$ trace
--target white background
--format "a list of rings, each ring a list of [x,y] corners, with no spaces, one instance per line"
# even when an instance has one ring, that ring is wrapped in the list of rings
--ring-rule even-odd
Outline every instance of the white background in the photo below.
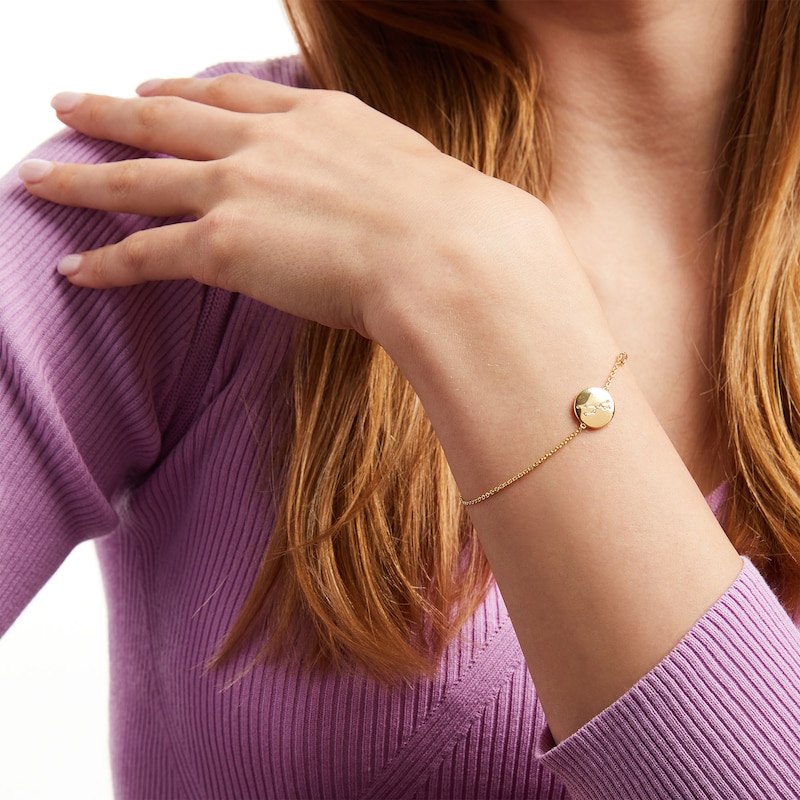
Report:
[[[278,0],[231,0],[202,4],[185,0],[136,0],[128,6],[101,0],[24,0],[5,4],[0,16],[4,36],[0,56],[3,108],[0,127],[0,173],[8,172],[27,152],[60,128],[49,106],[49,97],[61,90],[130,95],[141,81],[154,77],[186,76],[220,61],[260,60],[297,51]],[[108,757],[106,619],[102,590],[93,545],[81,544],[0,642],[0,797],[4,800],[103,800],[112,796]]]

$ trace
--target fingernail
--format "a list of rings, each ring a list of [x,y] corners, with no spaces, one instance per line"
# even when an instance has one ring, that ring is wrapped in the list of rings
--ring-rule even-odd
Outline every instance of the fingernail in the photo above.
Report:
[[[62,92],[55,95],[51,101],[51,105],[58,113],[66,113],[72,111],[81,101],[86,96],[82,93],[68,92]]]
[[[73,255],[69,255],[61,259],[57,266],[57,271],[64,276],[71,276],[75,274],[79,271],[82,259],[82,255],[74,254]]]
[[[18,169],[18,175],[21,180],[27,183],[33,183],[41,181],[53,168],[53,163],[49,161],[40,159],[30,159],[23,162]]]
[[[151,79],[139,85],[136,89],[136,93],[140,95],[147,95],[153,93],[164,83],[163,79]]]

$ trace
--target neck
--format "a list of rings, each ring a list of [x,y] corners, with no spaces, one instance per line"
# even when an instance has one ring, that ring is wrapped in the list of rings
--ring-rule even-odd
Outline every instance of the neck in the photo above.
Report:
[[[744,20],[744,3],[734,0],[500,0],[505,13],[519,25],[523,36],[541,59],[544,77],[544,90],[552,121],[554,142],[553,193],[555,202],[577,191],[584,199],[588,193],[604,194],[600,189],[629,184],[639,203],[657,198],[662,205],[667,191],[685,203],[687,196],[709,201],[709,177],[718,152],[719,138],[732,88]]]

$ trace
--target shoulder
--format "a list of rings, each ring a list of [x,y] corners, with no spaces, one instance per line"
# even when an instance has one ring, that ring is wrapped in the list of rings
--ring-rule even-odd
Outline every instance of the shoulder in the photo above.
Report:
[[[183,420],[197,405],[195,397],[187,407],[183,395],[215,369],[230,372],[256,342],[261,342],[266,327],[273,360],[281,358],[292,320],[281,313],[219,289],[210,289],[190,281],[154,282],[135,287],[97,292],[67,285],[54,269],[60,257],[117,242],[140,229],[180,221],[59,206],[29,195],[14,174],[0,177],[0,344],[13,349],[16,361],[29,365],[41,363],[50,380],[64,386],[62,404],[72,403],[76,414],[85,415],[87,400],[78,394],[93,381],[76,381],[76,375],[106,375],[108,385],[119,385],[120,403],[135,392],[140,403],[157,412],[161,428],[179,411]],[[66,129],[38,147],[31,156],[50,160],[98,163],[150,156],[120,143],[90,138]],[[301,59],[296,56],[260,62],[234,62],[213,66],[200,74],[209,77],[236,72],[303,88],[307,85]],[[66,343],[70,345],[70,358],[63,355]]]

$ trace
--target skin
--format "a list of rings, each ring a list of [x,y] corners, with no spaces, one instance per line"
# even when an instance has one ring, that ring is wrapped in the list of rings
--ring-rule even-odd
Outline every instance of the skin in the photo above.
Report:
[[[191,278],[236,291],[326,325],[354,329],[380,343],[412,382],[428,411],[465,498],[476,496],[528,465],[572,430],[571,400],[585,385],[602,385],[618,352],[626,348],[632,357],[613,380],[617,416],[608,428],[581,435],[543,467],[470,511],[507,604],[555,739],[562,740],[611,703],[661,660],[737,576],[742,564],[700,492],[720,473],[719,459],[693,460],[691,447],[709,412],[702,397],[710,256],[706,241],[716,202],[708,176],[731,78],[742,17],[738,3],[573,1],[503,4],[542,53],[556,135],[553,192],[547,204],[443,155],[417,134],[340,93],[289,89],[234,75],[209,81],[175,80],[143,86],[140,99],[57,97],[59,119],[78,131],[178,157],[95,166],[34,164],[20,172],[30,192],[54,202],[153,215],[192,214],[198,221],[137,233],[121,243],[61,263],[75,285],[102,288],[156,279]],[[695,27],[716,18],[719,40],[711,52]]]
[[[725,478],[726,455],[706,437],[714,411],[703,398],[712,396],[707,364],[711,362],[708,309],[715,241],[711,233],[719,218],[719,202],[713,178],[723,119],[731,94],[744,18],[744,4],[736,0],[693,0],[528,2],[502,2],[504,11],[517,21],[545,66],[547,102],[556,143],[549,204],[589,277],[619,342],[647,341],[647,352],[638,354],[634,370],[660,421],[704,492],[710,493]],[[670,392],[663,392],[665,375],[669,376]]]

